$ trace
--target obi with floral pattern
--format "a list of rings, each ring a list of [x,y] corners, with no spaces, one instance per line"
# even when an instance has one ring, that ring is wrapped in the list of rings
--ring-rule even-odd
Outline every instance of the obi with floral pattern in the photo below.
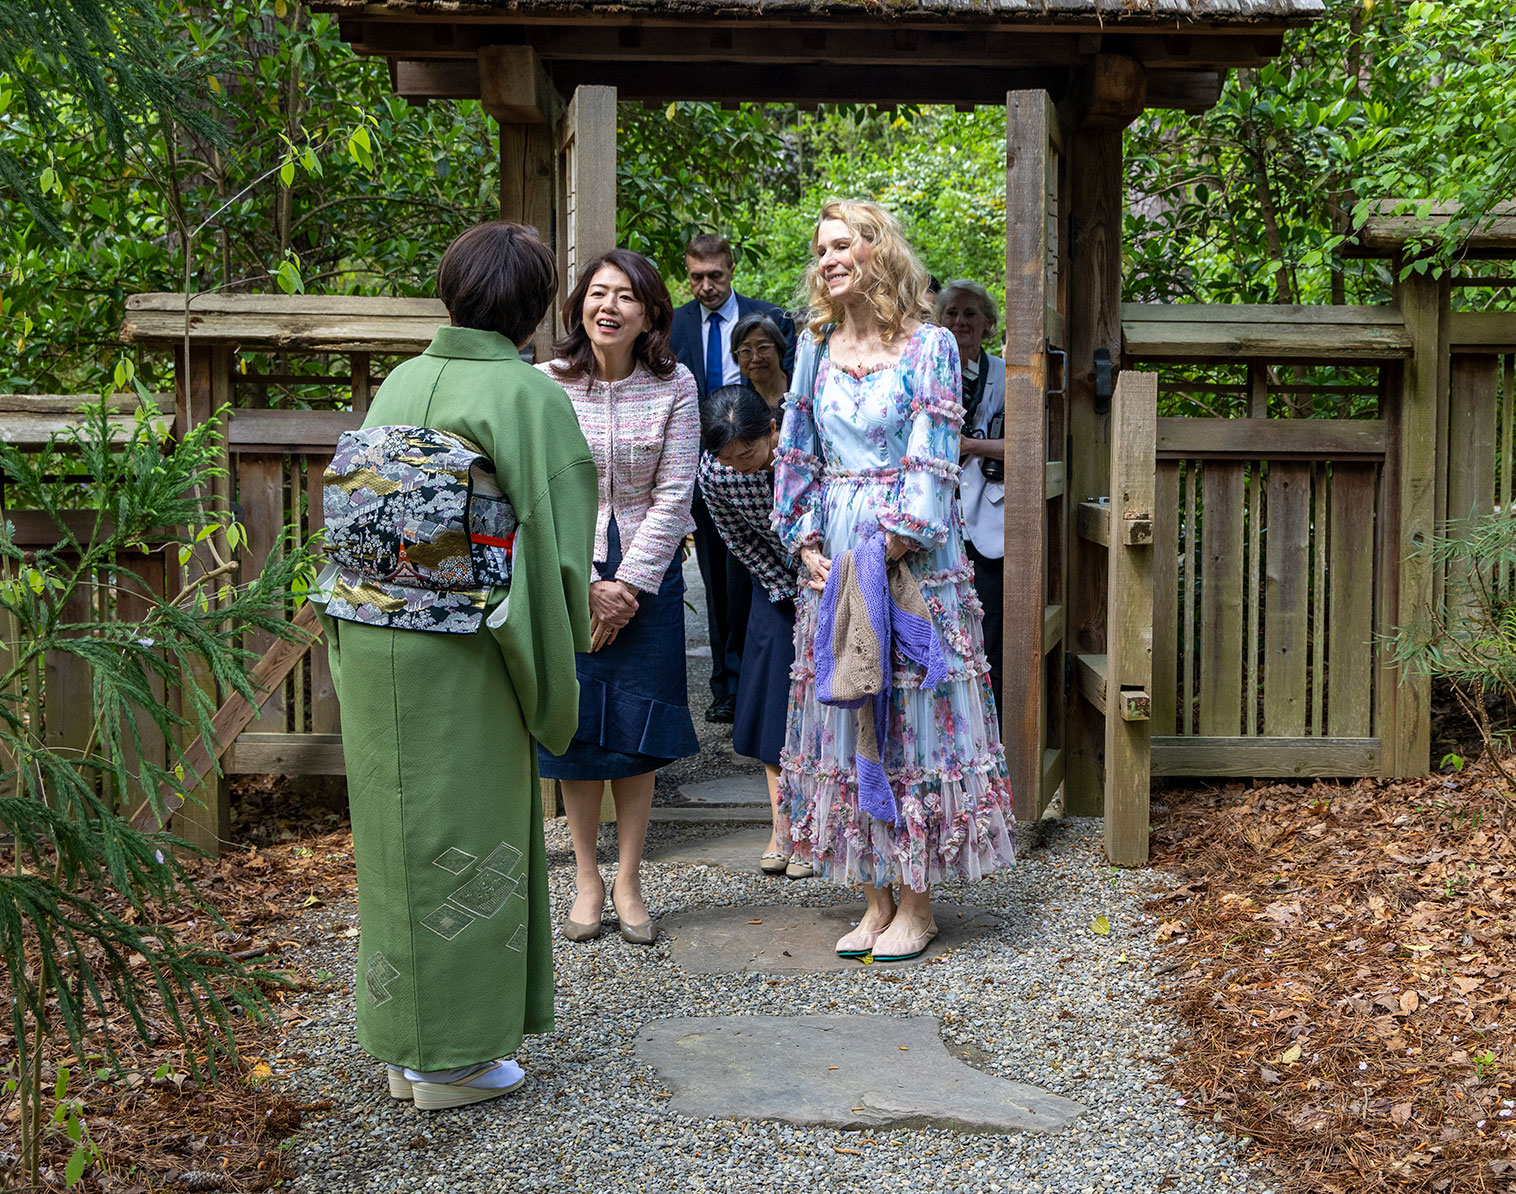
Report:
[[[498,482],[493,465],[479,447],[456,433],[414,426],[376,426],[342,434],[324,478],[325,545],[329,567],[320,582],[320,596],[330,617],[392,628],[463,634],[477,632],[491,588],[510,586],[517,519]]]

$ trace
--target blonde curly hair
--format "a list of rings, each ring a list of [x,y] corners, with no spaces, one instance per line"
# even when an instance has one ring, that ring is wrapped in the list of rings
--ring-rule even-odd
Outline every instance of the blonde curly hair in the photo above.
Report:
[[[930,310],[926,298],[930,278],[911,248],[895,215],[868,199],[829,200],[821,210],[812,239],[812,255],[802,285],[809,308],[806,328],[818,342],[827,324],[842,324],[845,310],[831,298],[820,272],[821,255],[815,233],[826,220],[840,220],[854,235],[871,244],[875,252],[862,272],[862,291],[882,329],[881,338],[889,344],[912,319],[924,319]]]

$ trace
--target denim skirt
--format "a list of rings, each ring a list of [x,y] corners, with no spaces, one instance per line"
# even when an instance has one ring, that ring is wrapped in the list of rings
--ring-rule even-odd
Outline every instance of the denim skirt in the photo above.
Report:
[[[639,593],[638,611],[612,642],[597,652],[576,654],[576,668],[580,689],[579,722],[575,737],[563,756],[553,756],[538,746],[539,772],[543,779],[579,781],[609,780],[645,773],[678,759],[695,755],[699,749],[688,707],[684,621],[685,586],[680,556],[675,555],[656,594]],[[619,529],[613,518],[608,527],[608,559],[596,567],[603,578],[613,577],[623,557]]]
[[[763,586],[754,582],[737,694],[732,747],[736,753],[777,767],[784,744],[794,658],[795,607],[793,601],[772,602]]]

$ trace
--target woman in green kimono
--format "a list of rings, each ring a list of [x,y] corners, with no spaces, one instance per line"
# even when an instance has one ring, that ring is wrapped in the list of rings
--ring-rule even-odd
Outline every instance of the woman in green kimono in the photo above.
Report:
[[[361,926],[356,1003],[359,1043],[389,1066],[390,1094],[429,1109],[483,1101],[519,1087],[525,1076],[512,1058],[525,1035],[553,1029],[551,927],[535,742],[556,753],[566,749],[579,722],[575,653],[590,648],[588,589],[597,500],[596,470],[565,391],[518,356],[551,303],[558,282],[553,257],[529,227],[497,221],[471,229],[451,243],[438,269],[437,290],[451,317],[423,354],[394,368],[374,398],[364,424],[393,443],[445,438],[484,462],[456,475],[469,497],[497,482],[515,537],[463,534],[463,560],[495,543],[510,585],[447,593],[413,583],[425,570],[426,522],[407,514],[397,566],[373,579],[339,565],[356,538],[343,514],[391,493],[370,468],[344,471],[338,458],[326,477],[330,566],[318,588],[339,700],[359,885]]]

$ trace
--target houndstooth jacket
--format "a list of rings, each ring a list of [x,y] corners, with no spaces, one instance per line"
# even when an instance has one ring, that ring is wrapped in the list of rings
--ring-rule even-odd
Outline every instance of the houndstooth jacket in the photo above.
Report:
[[[703,453],[699,471],[700,489],[717,529],[729,549],[748,569],[756,583],[762,585],[774,603],[795,598],[797,591],[797,562],[784,548],[772,526],[774,473],[770,470],[744,474],[723,465],[714,455]]]

